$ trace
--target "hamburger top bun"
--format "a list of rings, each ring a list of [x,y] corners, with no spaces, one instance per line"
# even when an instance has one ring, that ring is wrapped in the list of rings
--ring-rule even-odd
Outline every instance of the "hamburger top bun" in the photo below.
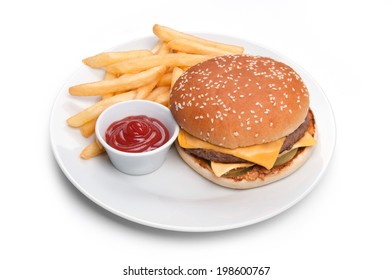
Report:
[[[289,66],[270,58],[245,55],[228,55],[214,58],[198,64],[188,69],[177,81],[173,87],[170,97],[170,108],[174,117],[182,129],[202,140],[212,144],[228,148],[244,147],[274,141],[289,134],[299,127],[306,117],[309,107],[309,98],[308,91],[299,75]]]

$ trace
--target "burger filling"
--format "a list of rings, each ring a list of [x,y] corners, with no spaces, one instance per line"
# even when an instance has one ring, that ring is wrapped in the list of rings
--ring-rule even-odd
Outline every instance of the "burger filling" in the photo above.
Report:
[[[315,126],[313,115],[310,110],[303,123],[293,132],[287,136],[272,142],[268,143],[233,149],[224,148],[213,145],[190,135],[181,129],[178,139],[179,145],[186,151],[205,163],[208,167],[216,176],[235,177],[235,178],[247,176],[249,172],[257,168],[257,173],[267,172],[268,173],[270,169],[282,166],[293,159],[305,147],[315,145],[317,141],[313,138]]]
[[[195,148],[186,149],[189,153],[193,155],[209,161],[224,163],[249,163],[249,161],[235,156],[214,150],[209,149]],[[284,142],[280,149],[279,154],[280,154],[291,149],[295,143],[299,141],[305,134],[308,128],[309,124],[309,117],[307,116],[302,124],[293,132],[286,137]]]

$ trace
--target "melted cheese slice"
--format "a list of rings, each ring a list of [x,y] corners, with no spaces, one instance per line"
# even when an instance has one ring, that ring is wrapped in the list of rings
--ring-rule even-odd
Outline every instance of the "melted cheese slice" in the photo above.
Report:
[[[219,177],[229,172],[229,171],[241,168],[245,168],[255,165],[251,163],[223,163],[215,162],[211,161],[211,168],[215,175]],[[293,146],[289,151],[285,151],[284,154],[286,154],[300,147],[304,147],[311,146],[315,145],[317,143],[315,139],[312,137],[310,133],[306,132],[304,136],[297,142],[293,145]]]
[[[254,145],[247,147],[242,147],[234,149],[230,149],[221,147],[208,143],[197,138],[192,136],[186,132],[181,129],[178,137],[178,141],[180,146],[184,148],[199,148],[203,149],[212,150],[223,153],[232,155],[237,157],[263,166],[269,169],[272,168],[282,146],[285,139],[286,138],[282,138],[278,140],[264,144]]]
[[[255,165],[254,163],[222,163],[211,161],[211,168],[216,176],[220,177],[228,172],[232,170],[242,168],[246,168]]]
[[[312,135],[308,132],[306,132],[302,138],[294,144],[291,150],[301,147],[306,147],[315,145],[317,142]]]

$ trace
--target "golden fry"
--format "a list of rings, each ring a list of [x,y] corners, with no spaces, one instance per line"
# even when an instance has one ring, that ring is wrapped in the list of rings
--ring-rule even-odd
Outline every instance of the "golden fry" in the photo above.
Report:
[[[148,84],[160,77],[167,69],[163,66],[158,66],[153,68],[151,66],[145,69],[149,69],[136,74],[130,74],[124,75],[114,79],[100,81],[78,85],[69,88],[69,93],[74,96],[95,96],[128,91]]]
[[[188,66],[184,66],[182,67],[178,67],[184,71],[188,70],[190,67]]]
[[[168,46],[172,49],[181,52],[195,54],[214,55],[219,56],[223,55],[232,54],[233,53],[211,46],[207,45],[201,42],[196,41],[184,38],[178,38],[172,40],[168,42]]]
[[[159,81],[157,85],[158,86],[170,86],[173,73],[174,72],[168,72],[164,74]]]
[[[169,105],[169,101],[170,95],[169,91],[165,93],[158,96],[154,101],[168,107]]]
[[[79,127],[92,120],[96,118],[107,108],[112,105],[123,101],[130,100],[134,99],[136,95],[136,90],[116,95],[99,101],[88,108],[71,117],[67,121],[68,125],[72,127]]]
[[[82,151],[80,155],[81,158],[84,159],[89,159],[98,155],[106,151],[104,149],[99,143],[98,145],[97,141],[94,141],[94,142],[85,147]]]
[[[162,40],[158,40],[154,46],[151,50],[151,51],[153,54],[157,54],[157,53],[161,47],[163,43],[163,42]]]
[[[114,74],[109,72],[105,72],[105,75],[104,80],[111,80],[116,78],[118,77]],[[102,99],[104,99],[110,97],[114,95],[113,93],[107,93],[109,94],[102,95]]]
[[[115,52],[105,52],[98,54],[94,56],[83,59],[83,63],[91,67],[96,68],[104,67],[108,65],[116,63],[133,58],[152,55],[153,53],[149,50],[131,50],[133,51]]]
[[[155,87],[157,84],[158,80],[155,81],[147,85],[137,89],[137,93],[135,99],[145,99],[151,92]]]
[[[151,101],[155,101],[157,97],[163,94],[169,94],[170,90],[170,87],[168,86],[158,86],[160,87],[156,87],[146,98],[146,99]]]
[[[207,40],[181,32],[175,30],[167,27],[156,24],[155,24],[153,28],[153,31],[156,36],[163,41],[168,42],[172,41],[173,39],[182,38],[188,39],[191,40],[196,41],[205,45],[224,50],[228,52],[229,53],[238,54],[242,54],[244,50],[244,48],[239,46],[231,45]]]
[[[118,74],[133,73],[145,70],[154,67],[161,65],[168,66],[192,66],[196,64],[211,58],[214,56],[203,55],[170,53],[172,54],[155,55],[147,57],[143,57],[132,59],[118,63],[107,66],[107,71]]]
[[[80,131],[83,136],[87,138],[88,137],[92,135],[95,131],[95,125],[97,120],[96,118],[92,120],[91,120],[84,124],[80,127]]]
[[[106,71],[105,73],[104,80],[111,80],[117,78],[117,77],[118,76],[113,73],[108,72]]]
[[[173,69],[173,73],[171,81],[171,85],[170,89],[171,91],[173,87],[178,78],[183,74],[184,70],[180,69],[182,68],[176,67]]]
[[[161,46],[160,47],[157,51],[156,53],[157,55],[161,55],[170,53],[170,49],[167,43],[168,42],[162,42]]]

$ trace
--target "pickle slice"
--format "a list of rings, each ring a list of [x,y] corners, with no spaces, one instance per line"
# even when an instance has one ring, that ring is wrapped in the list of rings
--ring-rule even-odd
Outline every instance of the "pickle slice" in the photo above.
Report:
[[[231,170],[223,175],[221,176],[224,177],[236,177],[244,175],[254,166],[250,166],[252,167],[239,168]]]
[[[274,167],[277,166],[281,165],[288,162],[288,161],[292,160],[297,153],[298,152],[298,148],[296,148],[277,158],[276,163],[275,161]]]

